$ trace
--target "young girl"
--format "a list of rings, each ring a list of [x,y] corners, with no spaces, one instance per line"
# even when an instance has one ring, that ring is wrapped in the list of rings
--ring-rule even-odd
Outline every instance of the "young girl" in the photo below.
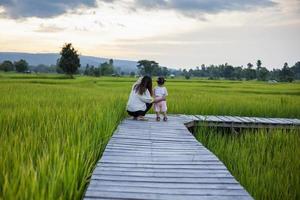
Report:
[[[159,77],[157,80],[158,87],[157,85],[156,88],[155,86],[153,94],[154,93],[155,100],[165,99],[168,94],[166,87],[164,87],[165,80],[163,77]],[[163,116],[163,121],[167,121],[167,107],[166,100],[164,100],[154,104],[154,109],[156,113],[156,120],[159,121],[160,121],[160,112],[162,112],[164,117]]]

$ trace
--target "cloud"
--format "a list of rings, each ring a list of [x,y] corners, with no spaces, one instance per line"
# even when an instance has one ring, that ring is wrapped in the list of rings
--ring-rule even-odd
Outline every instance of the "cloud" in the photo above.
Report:
[[[64,31],[65,29],[61,27],[54,25],[50,25],[40,24],[38,28],[39,29],[34,30],[37,32],[41,32],[52,33]]]
[[[225,11],[240,11],[252,9],[262,7],[268,7],[276,5],[276,3],[270,0],[135,0],[135,5],[138,7],[148,9],[168,9],[177,11],[185,15],[192,16],[210,13],[217,13]]]
[[[97,0],[0,0],[0,7],[4,7],[4,13],[6,17],[18,19],[16,18],[38,17],[41,18],[47,18],[63,14],[69,10],[75,9],[79,7],[97,7]],[[113,2],[113,0],[100,0],[106,2]]]

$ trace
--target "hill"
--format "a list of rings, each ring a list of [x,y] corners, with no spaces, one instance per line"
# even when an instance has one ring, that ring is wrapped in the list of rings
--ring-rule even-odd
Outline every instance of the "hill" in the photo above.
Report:
[[[51,66],[49,65],[55,65],[57,60],[60,56],[59,54],[55,53],[33,53],[11,52],[0,52],[0,62],[2,62],[5,60],[16,61],[21,59],[25,59],[29,64],[31,66],[36,66],[40,64]],[[135,61],[123,60],[118,59],[114,59],[114,66],[122,71],[126,73],[129,73],[133,71],[136,72],[137,70],[137,62]],[[95,57],[91,56],[87,56],[81,55],[80,58],[80,62],[82,67],[85,67],[87,64],[97,66],[100,64],[109,60],[108,58]]]

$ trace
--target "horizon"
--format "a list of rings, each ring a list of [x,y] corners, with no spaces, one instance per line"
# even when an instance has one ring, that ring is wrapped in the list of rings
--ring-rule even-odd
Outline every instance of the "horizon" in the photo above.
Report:
[[[115,0],[110,2],[106,0],[75,1],[67,4],[63,0],[61,4],[49,1],[30,3],[26,1],[0,1],[0,24],[2,28],[0,32],[0,52],[32,53],[59,53],[64,43],[71,42],[80,55],[134,61],[145,59],[157,61],[160,65],[178,69],[185,69],[194,68],[203,64],[207,66],[211,64],[217,65],[227,63],[234,66],[246,66],[248,62],[255,64],[259,58],[264,66],[271,70],[281,68],[286,61],[291,66],[300,60],[298,53],[300,26],[300,2],[296,0],[251,0],[246,2],[241,0],[223,1],[217,0],[209,1],[191,0],[183,2],[179,0],[160,1],[152,0]]]
[[[230,66],[237,67],[242,67],[243,69],[247,68],[247,65],[248,63],[244,65],[233,65],[230,63],[217,63],[205,64],[203,63],[198,65],[192,66],[180,67],[168,66],[164,66],[159,63],[160,66],[163,67],[167,67],[168,69],[175,70],[181,70],[185,69],[187,70],[192,69],[196,69],[197,67],[201,67],[201,65],[204,65],[205,67],[214,66],[219,66],[225,64],[232,65]],[[79,56],[89,57],[94,58],[101,59],[105,59],[107,60],[112,59],[115,61],[136,62],[140,61],[138,60],[130,60],[125,58],[125,59],[114,58],[104,57],[94,56],[79,54]],[[35,55],[48,54],[59,55],[59,51],[58,53],[52,52],[4,52],[0,51],[0,55],[1,53],[16,54],[31,54]],[[274,69],[281,69],[284,65],[286,63],[283,63],[281,67],[275,68],[266,68],[270,71],[272,71]],[[289,67],[291,67],[295,65],[297,63],[289,63],[287,62]],[[249,63],[253,64],[254,68],[256,67],[256,61],[252,63],[251,62]],[[42,63],[39,64],[43,64],[47,65],[48,64]],[[9,60],[12,61],[18,61],[16,60]],[[55,65],[55,63],[54,63],[50,65]],[[84,66],[79,66],[82,67],[86,67]],[[99,61],[99,65],[101,64]],[[300,61],[296,61],[299,62],[300,62]],[[36,65],[31,65],[34,66]]]

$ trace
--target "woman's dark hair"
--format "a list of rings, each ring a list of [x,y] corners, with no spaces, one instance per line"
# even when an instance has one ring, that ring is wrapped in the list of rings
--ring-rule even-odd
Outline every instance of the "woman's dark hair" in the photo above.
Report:
[[[141,81],[141,83],[136,85],[135,88],[136,92],[137,92],[141,95],[142,95],[146,92],[147,88],[150,93],[152,97],[152,78],[149,76],[144,76]]]
[[[164,77],[158,77],[157,82],[159,85],[163,85],[165,82],[165,81]]]

